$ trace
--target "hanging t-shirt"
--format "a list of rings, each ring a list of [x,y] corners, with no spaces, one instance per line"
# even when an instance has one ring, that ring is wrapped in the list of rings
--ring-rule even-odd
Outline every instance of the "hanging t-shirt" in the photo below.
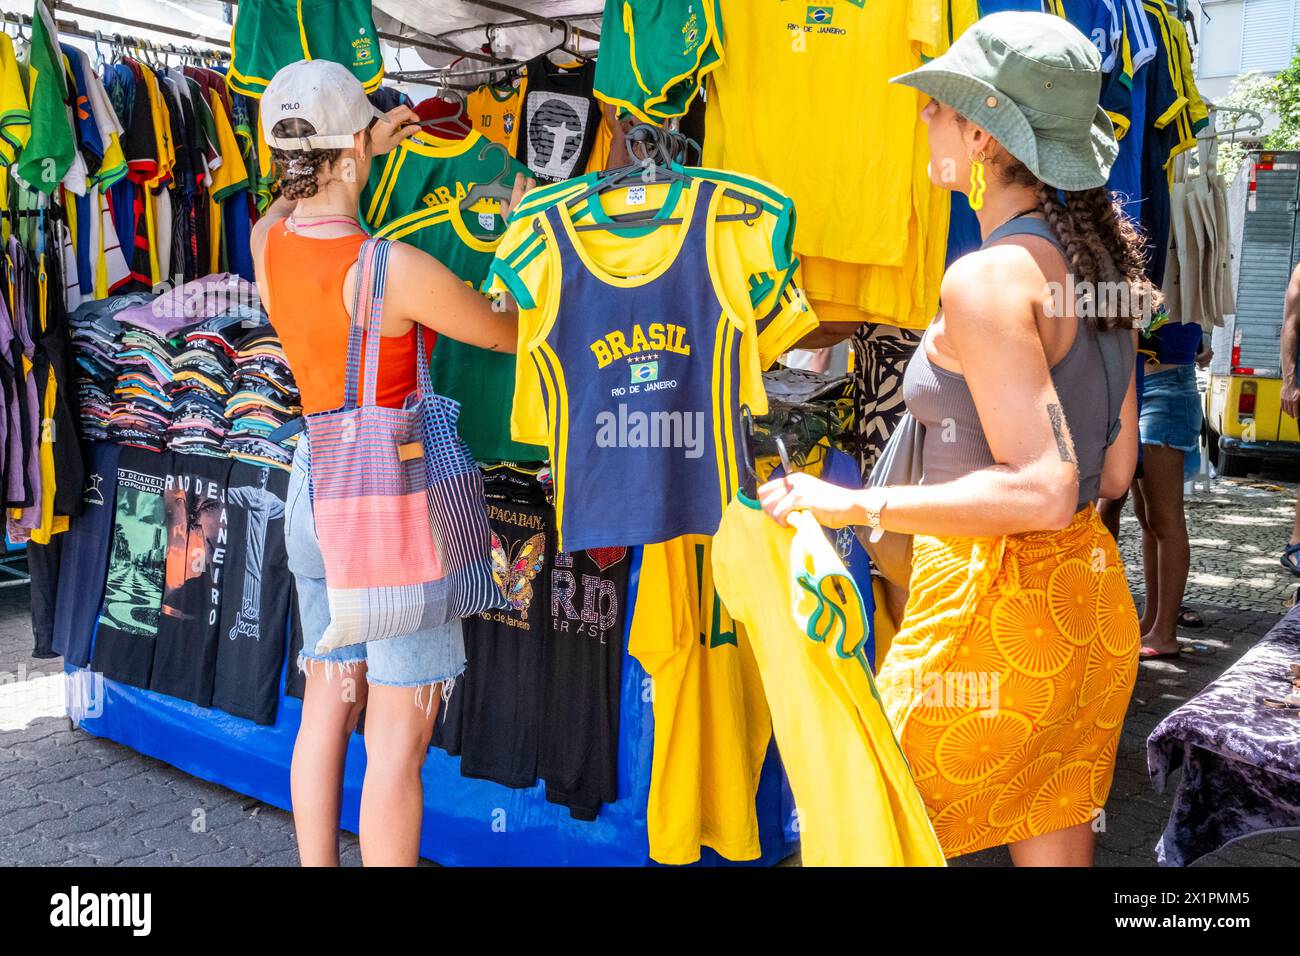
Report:
[[[654,752],[646,821],[650,858],[662,864],[691,864],[700,858],[700,848],[707,845],[728,860],[756,860],[761,854],[755,803],[759,779],[772,734],[771,719],[749,636],[723,605],[714,588],[711,556],[712,538],[689,536],[643,548],[628,650],[644,666],[653,686]]]
[[[27,93],[15,55],[12,41],[6,33],[0,36],[0,167],[10,167],[31,137],[31,114],[28,106]]]
[[[166,548],[166,529],[163,491],[171,468],[171,455],[124,446],[118,460],[116,505],[109,566],[93,651],[92,667],[106,677],[141,688],[149,685],[160,618]]]
[[[285,679],[285,696],[293,697],[301,700],[305,697],[306,681],[306,674],[296,666],[304,645],[304,636],[296,584],[291,573],[291,592],[290,615],[287,658],[289,662]]]
[[[947,47],[947,3],[942,0],[896,0],[892,2],[800,4],[723,0],[721,7],[726,59],[710,75],[704,165],[757,176],[790,193],[800,213],[799,253],[849,263],[898,266],[921,245],[910,235],[918,164],[915,155],[921,96],[887,80],[921,66],[923,56],[936,56]],[[861,197],[859,202],[844,203],[846,193]]]
[[[507,596],[509,608],[476,615],[462,620],[467,661],[466,671],[454,689],[444,734],[449,753],[458,741],[463,776],[486,779],[514,788],[531,787],[536,781],[541,726],[543,645],[550,620],[548,594],[553,546],[553,513],[536,483],[499,474],[485,478],[489,522],[491,527],[494,577]]]
[[[466,109],[475,129],[491,140],[505,146],[512,156],[516,155],[519,136],[519,114],[527,82],[525,77],[515,83],[509,82],[503,85],[483,85],[466,96]]]
[[[523,98],[522,123],[517,155],[540,182],[558,182],[585,171],[601,118],[601,109],[593,94],[595,61],[585,61],[575,69],[557,66],[543,54],[526,64],[527,89]]]
[[[538,774],[546,783],[546,800],[569,807],[573,819],[596,820],[601,804],[617,800],[617,760],[621,674],[631,559],[628,547],[613,547],[581,552],[557,552],[550,575],[550,627],[543,653],[543,712]]]
[[[226,492],[230,547],[227,552],[222,593],[213,706],[264,725],[274,722],[286,642],[286,629],[292,590],[284,539],[284,517],[289,475],[286,471],[233,462]]]
[[[84,668],[89,662],[91,643],[105,587],[113,531],[120,446],[108,443],[94,443],[89,449],[82,513],[75,518],[63,539],[64,548],[55,606],[53,646],[68,664]]]
[[[226,554],[230,551],[226,490],[231,464],[228,459],[175,454],[163,490],[167,548],[164,569],[164,588],[150,689],[206,707],[211,705]]]
[[[76,142],[69,119],[67,82],[55,24],[43,0],[37,0],[33,11],[31,40],[28,50],[28,99],[30,106],[31,136],[18,159],[15,169],[20,179],[33,189],[49,195],[57,189],[78,160]]]

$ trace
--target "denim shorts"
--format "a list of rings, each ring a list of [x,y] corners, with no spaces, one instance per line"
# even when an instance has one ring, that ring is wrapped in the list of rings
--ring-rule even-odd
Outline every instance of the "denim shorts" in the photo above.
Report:
[[[370,684],[403,687],[418,687],[444,682],[444,697],[466,665],[461,620],[399,637],[342,647],[330,652],[317,652],[318,645],[330,621],[323,560],[315,530],[310,494],[310,452],[307,437],[303,432],[294,456],[286,504],[286,543],[289,567],[295,578],[304,642],[297,666],[306,673],[313,661],[327,664],[327,675],[334,666],[345,667],[364,660],[367,664],[367,680]]]
[[[1200,396],[1197,390],[1195,365],[1187,365],[1144,375],[1140,406],[1139,427],[1142,445],[1160,445],[1184,451],[1184,480],[1191,480],[1200,468],[1200,439],[1203,415]]]

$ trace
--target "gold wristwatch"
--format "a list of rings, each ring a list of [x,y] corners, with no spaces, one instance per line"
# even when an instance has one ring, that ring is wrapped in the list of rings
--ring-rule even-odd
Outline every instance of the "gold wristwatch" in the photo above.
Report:
[[[883,491],[877,488],[872,488],[867,491],[864,502],[866,525],[872,532],[869,538],[873,541],[879,540],[883,532],[881,525],[881,512],[884,506]]]

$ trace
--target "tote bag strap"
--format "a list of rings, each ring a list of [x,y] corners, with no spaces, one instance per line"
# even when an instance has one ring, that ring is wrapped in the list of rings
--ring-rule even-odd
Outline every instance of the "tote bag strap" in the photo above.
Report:
[[[390,241],[382,239],[368,239],[362,246],[358,256],[358,264],[349,337],[345,384],[344,410],[357,408],[358,381],[364,363],[364,382],[361,405],[373,407],[376,403],[377,380],[382,321],[382,314]]]

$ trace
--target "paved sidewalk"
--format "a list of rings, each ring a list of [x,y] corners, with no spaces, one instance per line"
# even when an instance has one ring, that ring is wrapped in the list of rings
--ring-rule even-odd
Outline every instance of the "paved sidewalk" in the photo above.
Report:
[[[0,865],[295,865],[297,854],[290,815],[186,774],[113,743],[73,730],[62,712],[61,662],[32,660],[27,588],[0,589],[0,679],[11,678],[0,684]],[[1296,486],[1259,481],[1216,481],[1210,494],[1188,500],[1193,562],[1187,603],[1202,611],[1207,627],[1183,635],[1215,651],[1211,657],[1143,663],[1122,739],[1114,787],[1107,808],[1107,831],[1099,836],[1097,864],[1107,866],[1154,866],[1154,848],[1167,819],[1171,796],[1154,793],[1146,774],[1145,739],[1158,721],[1220,674],[1277,621],[1296,582],[1277,563],[1276,555],[1287,535]],[[1237,843],[1197,865],[1300,865],[1300,837],[1264,835]],[[1120,544],[1140,605],[1142,581],[1137,523],[1129,514],[1125,518]],[[1005,848],[964,857],[957,865],[1008,865]],[[359,865],[356,837],[342,834],[344,864]]]

